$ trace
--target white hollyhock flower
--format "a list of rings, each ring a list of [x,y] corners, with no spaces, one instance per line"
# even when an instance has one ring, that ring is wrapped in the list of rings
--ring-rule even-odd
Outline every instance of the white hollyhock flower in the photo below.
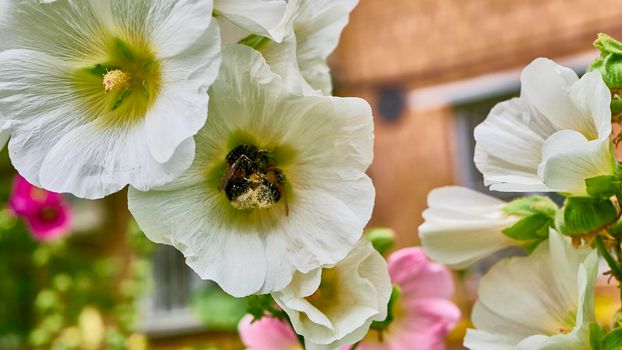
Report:
[[[524,192],[535,191],[552,191],[585,194],[585,179],[613,173],[614,161],[609,139],[612,130],[610,105],[611,95],[598,70],[587,73],[580,79],[571,69],[560,66],[548,59],[538,58],[526,67],[521,74],[521,96],[498,104],[492,110],[486,120],[475,129],[476,148],[475,161],[477,168],[483,173],[485,182],[492,190]]]
[[[294,31],[296,43],[296,54],[298,65],[305,80],[316,90],[320,90],[326,95],[332,95],[332,84],[330,70],[326,61],[329,55],[335,50],[344,27],[348,24],[350,12],[357,6],[359,0],[303,0],[299,13],[294,23]]]
[[[387,306],[391,295],[392,287],[386,264],[383,257],[376,251],[368,241],[361,241],[347,257],[332,267],[314,270],[307,273],[297,272],[289,285],[281,291],[273,294],[274,299],[283,310],[287,313],[296,332],[305,338],[306,349],[336,349],[343,345],[356,343],[364,337],[373,321],[383,321],[387,315]]]
[[[230,294],[240,296],[281,290],[289,283],[295,270],[305,272],[340,261],[354,247],[371,215],[374,199],[374,187],[365,172],[373,157],[373,128],[370,106],[359,98],[303,97],[295,95],[285,88],[281,78],[271,71],[259,52],[243,45],[233,45],[223,50],[223,63],[218,79],[210,90],[210,116],[205,126],[196,137],[197,151],[195,163],[173,184],[145,192],[129,191],[129,207],[147,236],[153,241],[173,245],[185,254],[187,263],[203,278],[216,281]]]
[[[433,259],[456,269],[463,269],[501,249],[512,246],[520,246],[521,242],[514,240],[503,234],[502,230],[509,227],[520,218],[504,214],[503,209],[508,203],[495,198],[463,187],[450,186],[432,190],[428,196],[428,208],[423,212],[424,222],[419,228],[419,233],[423,248],[427,256]]]
[[[192,164],[195,146],[192,137],[204,124],[207,117],[208,102],[207,89],[216,77],[220,61],[220,42],[217,25],[211,20],[212,2],[208,0],[142,0],[124,1],[102,0],[59,0],[48,3],[32,0],[13,2],[9,22],[11,30],[3,33],[2,41],[11,49],[0,53],[0,112],[13,123],[9,151],[12,162],[19,172],[33,184],[57,192],[70,192],[80,197],[98,198],[119,190],[129,184],[142,190],[169,182]]]
[[[292,30],[292,21],[298,7],[299,0],[214,0],[214,5],[217,16],[222,17],[239,29],[241,34],[246,32],[238,40],[248,34],[255,34],[267,37],[277,42],[281,42]]]
[[[472,314],[472,319],[477,329],[468,331],[464,343],[470,350],[579,350],[590,349],[589,340],[589,323],[595,322],[594,309],[594,294],[595,282],[598,270],[598,257],[594,249],[574,249],[569,239],[551,229],[549,240],[538,247],[531,256],[506,259],[496,264],[481,280],[479,290],[479,297]]]

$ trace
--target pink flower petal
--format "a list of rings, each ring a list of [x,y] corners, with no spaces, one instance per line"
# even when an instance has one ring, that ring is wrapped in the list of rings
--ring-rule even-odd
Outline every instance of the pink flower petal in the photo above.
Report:
[[[451,274],[445,266],[429,261],[423,252],[420,248],[413,247],[399,250],[390,255],[388,260],[389,270],[393,283],[400,287],[402,298],[407,299],[427,298],[431,297],[444,298],[450,298],[454,293],[454,282]]]
[[[247,314],[240,322],[238,326],[238,330],[242,341],[248,350],[303,350],[292,328],[285,322],[275,318],[265,317],[252,323],[253,317]]]
[[[39,211],[23,217],[24,218],[35,238],[40,241],[46,241],[63,236],[70,232],[71,220],[72,216],[68,208],[64,205],[58,204],[60,205],[50,205],[41,207]]]

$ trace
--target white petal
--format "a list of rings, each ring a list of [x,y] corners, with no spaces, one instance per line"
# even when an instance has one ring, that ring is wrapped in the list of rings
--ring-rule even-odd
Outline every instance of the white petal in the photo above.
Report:
[[[485,121],[476,127],[474,133],[476,144],[474,161],[477,167],[484,176],[485,183],[495,190],[502,190],[517,191],[530,190],[534,188],[538,190],[546,188],[537,175],[537,167],[541,160],[541,149],[546,138],[556,131],[543,116],[529,108],[520,98],[515,98],[496,105],[491,111]]]
[[[543,148],[543,161],[539,168],[540,176],[548,187],[560,192],[567,192],[575,194],[586,194],[585,179],[602,175],[611,175],[614,171],[614,160],[609,139],[589,141],[581,134],[575,131],[567,130],[562,130],[551,136],[546,142]]]
[[[327,57],[336,49],[343,28],[347,25],[349,14],[359,1],[352,0],[335,0],[331,1],[321,0],[308,0],[303,2],[298,16],[295,23],[295,31],[298,44],[297,51],[298,63],[307,82],[315,89],[321,90],[326,95],[332,95],[332,84],[329,67],[326,62]]]
[[[155,2],[155,9],[152,9],[149,20],[156,22],[151,24],[155,29],[152,37],[158,52],[158,57],[165,58],[177,55],[187,50],[192,49],[192,46],[197,45],[208,47],[211,46],[218,47],[219,37],[218,39],[217,24],[212,20],[213,4],[212,0],[177,0],[171,8],[169,3],[165,1]],[[216,34],[207,36],[205,33],[210,31]],[[208,27],[213,28],[208,31]]]
[[[298,0],[292,0],[288,2],[283,0],[215,0],[214,3],[215,10],[221,15],[246,31],[268,37],[277,42],[281,42],[291,31],[291,10],[296,11]]]
[[[578,81],[578,77],[572,70],[558,65],[554,62],[548,59],[542,58],[537,58],[524,69],[521,75],[521,97],[527,99],[531,105],[544,115],[559,129],[570,129],[578,131],[586,135],[597,136],[597,131],[593,121],[592,116],[579,108],[574,104],[569,95],[569,87]]]
[[[288,35],[281,44],[274,43],[268,44],[267,47],[260,49],[265,59],[270,66],[271,70],[280,75],[283,80],[289,89],[293,92],[300,95],[314,95],[316,93],[302,75],[299,68],[296,56],[296,37],[293,35]]]
[[[312,303],[306,300],[304,294],[297,294],[301,289],[299,285],[304,278],[313,278],[313,275],[305,276],[297,273],[291,284],[282,291],[273,294],[275,300],[288,314],[296,331],[305,337],[305,341],[311,348],[322,349],[328,344],[332,349],[341,345],[354,343],[363,338],[373,320],[383,320],[386,316],[386,310],[391,291],[391,283],[388,275],[386,263],[380,254],[375,251],[369,242],[362,241],[353,251],[333,268],[337,276],[333,282],[338,284],[332,288],[338,294],[328,307],[321,309],[316,308]],[[318,294],[321,299],[323,294]]]
[[[474,329],[468,329],[464,341],[464,346],[471,350],[516,350],[514,345],[520,341],[520,337],[495,334],[480,330]]]
[[[571,348],[586,346],[587,340],[582,335],[585,331],[586,325],[593,321],[593,312],[585,312],[584,307],[593,309],[593,304],[589,301],[584,305],[584,299],[593,297],[585,288],[593,289],[595,276],[597,272],[596,253],[589,249],[573,249],[569,239],[551,230],[549,241],[542,243],[531,256],[503,260],[493,267],[480,282],[479,299],[474,308],[472,315],[473,322],[480,331],[488,333],[496,337],[518,340],[517,348],[524,349],[518,344],[525,340],[527,344],[575,344]],[[487,338],[477,331],[467,335],[465,343],[473,349],[486,349],[475,345]],[[566,326],[569,314],[573,310],[577,312],[578,323],[569,334],[560,334],[560,328]],[[584,270],[584,266],[589,266],[590,271]],[[544,349],[555,349],[555,347],[542,347]],[[546,340],[540,336],[553,337]],[[541,347],[532,347],[523,348],[537,349]],[[499,286],[505,286],[500,291]],[[585,257],[591,252],[590,257]]]
[[[208,112],[208,101],[207,90],[217,77],[221,59],[220,48],[217,44],[219,40],[217,24],[213,21],[210,26],[194,44],[175,56],[163,60],[163,89],[155,103],[145,117],[146,137],[153,158],[162,163],[169,161],[178,145],[184,140],[194,135],[204,126]]]
[[[597,131],[597,138],[601,139],[608,138],[612,130],[610,102],[611,104],[611,94],[609,89],[603,81],[601,74],[598,70],[594,70],[585,74],[580,80],[568,88],[569,97],[579,109],[583,111],[584,115],[590,116],[594,124]]]
[[[145,132],[138,127],[127,129],[121,128],[117,129],[103,128],[94,122],[73,129],[65,135],[50,149],[42,162],[39,177],[42,187],[55,192],[68,192],[80,197],[92,199],[101,197],[120,190],[128,184],[145,191],[153,186],[159,186],[171,181],[192,164],[195,149],[194,140],[190,138],[182,142],[169,162],[161,163],[154,160],[144,142]]]
[[[428,199],[428,208],[422,213],[425,221],[419,228],[419,235],[422,241],[422,245],[427,255],[433,259],[458,269],[465,268],[496,251],[507,247],[520,245],[520,243],[509,238],[500,231],[510,226],[518,219],[502,215],[501,210],[505,202],[463,187],[451,186],[436,189],[430,192]]]

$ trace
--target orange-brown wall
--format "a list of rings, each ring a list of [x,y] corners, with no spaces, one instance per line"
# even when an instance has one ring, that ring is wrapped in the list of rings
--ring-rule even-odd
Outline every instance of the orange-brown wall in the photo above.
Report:
[[[431,110],[405,111],[399,122],[391,124],[382,121],[376,107],[375,90],[387,84],[404,86],[405,91],[475,77],[480,75],[524,66],[537,56],[558,58],[591,50],[591,45],[600,31],[622,38],[622,7],[619,0],[448,0],[362,0],[351,16],[350,24],[345,30],[339,47],[331,59],[338,94],[365,97],[375,110],[376,141],[374,162],[370,170],[377,189],[376,208],[370,225],[384,225],[395,229],[399,235],[399,246],[417,243],[417,226],[422,222],[421,212],[425,207],[426,194],[434,187],[455,183],[459,169],[454,168],[454,122],[451,105],[437,106]]]

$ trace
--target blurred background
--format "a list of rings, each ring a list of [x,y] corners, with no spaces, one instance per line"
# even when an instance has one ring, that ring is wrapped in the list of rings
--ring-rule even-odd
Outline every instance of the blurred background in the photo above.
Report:
[[[384,226],[396,230],[398,248],[418,243],[417,231],[428,192],[435,187],[457,184],[484,191],[481,174],[473,166],[473,128],[482,121],[495,103],[519,94],[519,71],[535,57],[546,56],[582,74],[597,54],[591,45],[600,31],[622,39],[622,6],[615,0],[512,0],[361,0],[344,33],[339,47],[331,59],[337,95],[363,97],[374,107],[376,134],[375,160],[370,170],[377,192],[376,207],[370,226]],[[34,238],[25,223],[5,209],[15,177],[5,149],[0,155],[0,350],[20,349],[25,342],[35,349],[126,349],[135,350],[152,349],[223,350],[243,348],[235,333],[235,325],[244,312],[244,303],[226,296],[216,286],[200,280],[186,267],[182,256],[172,248],[154,245],[147,241],[128,215],[125,191],[98,202],[67,198],[72,217],[71,235],[61,241],[41,242]],[[448,340],[450,349],[459,349],[479,277],[491,265],[489,261],[456,275],[458,290],[456,301],[467,315]],[[599,316],[605,321],[617,306],[604,287],[597,299]],[[506,200],[513,194],[491,193]]]

